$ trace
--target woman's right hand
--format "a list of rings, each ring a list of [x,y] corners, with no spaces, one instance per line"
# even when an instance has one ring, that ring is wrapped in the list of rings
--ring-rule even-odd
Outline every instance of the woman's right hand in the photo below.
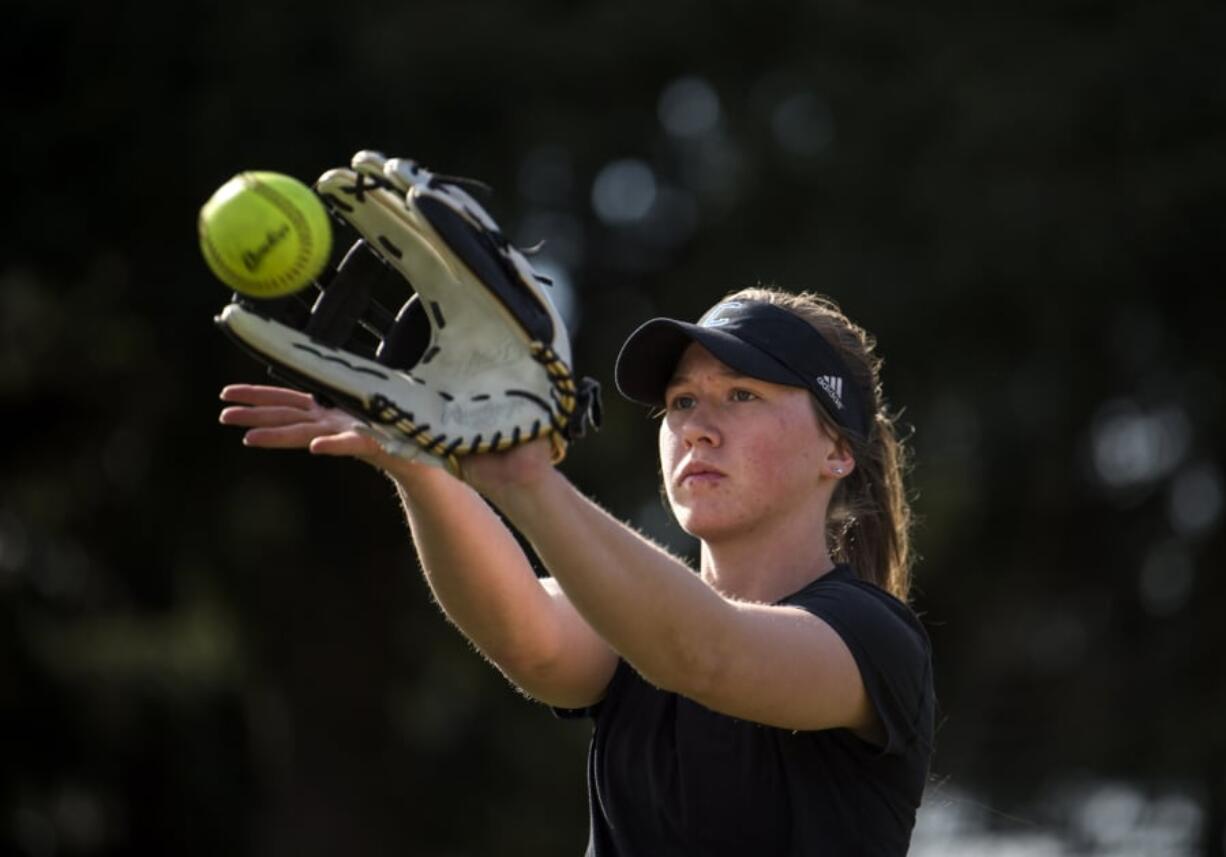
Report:
[[[221,424],[246,428],[242,443],[247,446],[270,449],[305,449],[314,454],[355,457],[398,477],[426,470],[436,470],[387,453],[370,433],[359,430],[363,423],[340,409],[323,407],[309,394],[286,388],[261,385],[236,384],[227,386],[221,391],[220,400],[233,405],[222,410],[219,419]]]

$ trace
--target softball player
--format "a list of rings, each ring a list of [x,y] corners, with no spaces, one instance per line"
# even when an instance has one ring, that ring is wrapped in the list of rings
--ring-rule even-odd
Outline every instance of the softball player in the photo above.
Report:
[[[903,482],[906,457],[882,395],[873,339],[824,297],[754,287],[728,295],[694,324],[670,319],[650,320],[630,336],[617,359],[616,380],[623,395],[659,411],[659,463],[669,504],[682,528],[701,543],[698,573],[580,494],[552,464],[549,445],[541,440],[505,453],[463,456],[461,477],[388,455],[347,416],[289,389],[242,385],[226,387],[221,422],[246,428],[245,445],[358,457],[384,470],[396,484],[428,583],[449,619],[520,689],[566,716],[590,716],[594,725],[588,768],[591,833],[588,855],[900,855],[906,853],[932,750],[934,698],[929,640],[907,602],[910,569],[909,508]],[[538,579],[519,544],[482,497],[496,506],[529,541],[550,576]]]

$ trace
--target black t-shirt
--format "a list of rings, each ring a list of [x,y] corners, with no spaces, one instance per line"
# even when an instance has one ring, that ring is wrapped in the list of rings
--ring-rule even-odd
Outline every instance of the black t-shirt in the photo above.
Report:
[[[869,744],[845,729],[799,732],[757,724],[716,713],[689,699],[651,686],[625,661],[620,662],[603,700],[587,712],[596,724],[587,758],[591,833],[588,857],[782,857],[794,855],[846,857],[906,854],[925,781],[932,747],[934,701],[929,640],[911,609],[873,584],[859,580],[849,568],[840,566],[779,603],[799,606],[825,621],[841,636],[858,664],[865,687],[886,731],[884,747]]]

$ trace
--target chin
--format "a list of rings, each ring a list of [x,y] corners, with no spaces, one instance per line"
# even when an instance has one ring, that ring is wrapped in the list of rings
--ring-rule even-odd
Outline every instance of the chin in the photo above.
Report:
[[[705,542],[709,542],[732,533],[744,527],[745,522],[736,520],[734,516],[719,513],[715,510],[697,510],[690,508],[679,509],[674,506],[674,514],[682,529],[691,536]]]

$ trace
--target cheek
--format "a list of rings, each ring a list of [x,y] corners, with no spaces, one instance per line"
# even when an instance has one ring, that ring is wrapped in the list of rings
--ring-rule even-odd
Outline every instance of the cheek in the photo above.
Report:
[[[816,477],[820,469],[820,446],[815,428],[804,419],[793,414],[784,414],[767,422],[745,440],[743,451],[746,463],[760,478],[762,484],[781,487],[788,484],[816,482]]]
[[[782,443],[773,435],[758,436],[745,444],[743,450],[744,461],[751,473],[757,474],[759,483],[765,485],[778,485],[781,479],[794,478],[797,464],[792,450]]]
[[[663,473],[665,477],[672,472],[673,467],[679,459],[679,440],[665,422],[661,424],[658,434],[658,443],[659,459]]]
[[[677,436],[669,430],[666,423],[662,423],[658,436],[658,446],[660,469],[661,486],[670,506],[674,506],[673,488],[670,476],[674,471],[681,456],[679,442]]]

